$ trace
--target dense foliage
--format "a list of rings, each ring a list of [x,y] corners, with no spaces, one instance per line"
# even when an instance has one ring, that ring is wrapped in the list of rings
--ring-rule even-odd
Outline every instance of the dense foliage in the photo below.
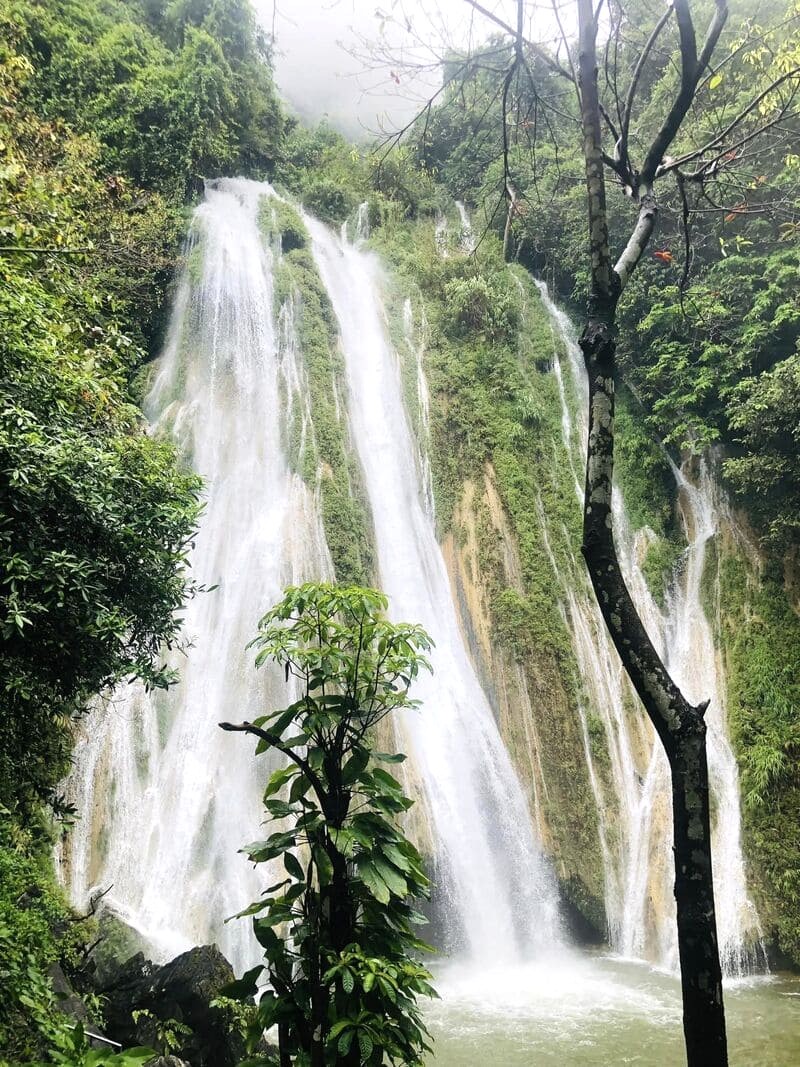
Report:
[[[247,3],[212,0],[170,4],[83,0],[56,4],[13,0],[0,11],[0,593],[0,942],[0,1048],[18,1062],[99,1063],[74,1026],[59,1013],[46,969],[57,961],[71,974],[86,927],[71,921],[70,910],[52,879],[52,830],[40,804],[66,812],[57,787],[68,769],[75,721],[106,686],[135,675],[154,687],[169,684],[161,649],[178,638],[181,606],[193,590],[183,567],[199,513],[200,481],[181,467],[170,444],[146,436],[143,417],[132,402],[138,373],[158,344],[185,218],[185,200],[203,174],[231,169],[264,175],[279,153],[285,131],[262,41]]]
[[[375,751],[375,729],[388,716],[414,704],[407,692],[420,670],[428,666],[424,654],[431,642],[418,626],[391,623],[385,618],[386,598],[371,589],[309,584],[291,588],[259,624],[257,665],[274,660],[292,681],[293,702],[241,727],[259,738],[256,753],[279,752],[288,761],[271,775],[265,793],[265,807],[276,829],[266,839],[248,844],[244,851],[257,864],[282,861],[280,879],[241,915],[253,915],[253,932],[265,951],[266,964],[252,969],[236,987],[238,995],[254,996],[258,977],[266,970],[270,988],[261,992],[251,1037],[255,1048],[264,1029],[278,1025],[282,1061],[298,1065],[351,1064],[420,1065],[428,1045],[416,1002],[418,995],[433,995],[428,972],[412,955],[426,947],[413,933],[412,924],[426,921],[414,909],[412,900],[429,896],[419,854],[401,831],[397,821],[412,806],[401,785],[380,763],[399,764],[405,757]]]
[[[128,4],[120,0],[72,0],[56,5],[29,0],[13,0],[5,18],[16,32],[19,50],[32,62],[34,74],[27,93],[43,117],[65,119],[77,132],[90,132],[101,142],[101,169],[148,188],[159,188],[180,195],[205,176],[269,171],[280,152],[284,124],[272,82],[266,41],[247,0],[144,0]]]
[[[140,258],[162,249],[172,225],[162,199],[156,196],[133,212],[126,193],[113,194],[95,172],[96,144],[58,124],[42,123],[14,101],[32,75],[25,57],[8,55],[1,70],[11,105],[0,115],[6,165],[2,172],[2,228],[18,244],[1,259],[0,442],[3,484],[0,525],[3,558],[1,659],[4,682],[0,750],[0,801],[13,810],[44,797],[66,770],[71,740],[68,724],[100,689],[121,677],[136,674],[159,686],[167,680],[159,664],[159,645],[177,632],[176,614],[188,590],[181,568],[197,514],[197,481],[177,468],[171,448],[144,435],[141,417],[127,399],[125,383],[144,353],[125,330],[130,316],[143,310],[131,273]],[[93,255],[92,244],[120,241],[120,253]]]
[[[682,204],[677,186],[666,195],[654,244],[625,293],[619,312],[619,351],[626,382],[644,405],[652,433],[676,450],[722,443],[726,449],[725,478],[773,551],[781,551],[797,541],[800,522],[800,472],[797,465],[797,423],[792,414],[797,378],[796,362],[800,331],[796,297],[799,282],[800,159],[795,151],[800,132],[795,109],[778,121],[779,95],[767,94],[740,135],[748,139],[725,158],[714,191],[688,185],[687,199],[690,258],[687,266]],[[562,298],[582,303],[587,283],[585,199],[580,141],[575,134],[575,103],[553,71],[534,56],[529,59],[537,93],[516,84],[511,93],[508,159],[503,161],[502,90],[510,48],[498,40],[470,60],[452,56],[444,98],[414,135],[417,159],[455,195],[480,205],[482,222],[503,235],[508,217],[503,189],[510,182],[515,194],[509,253],[553,281]],[[690,120],[672,151],[676,156],[700,146],[735,117],[758,90],[797,66],[800,44],[797,13],[778,0],[759,9],[758,23],[734,8],[721,47],[722,73],[703,80]],[[639,89],[645,97],[634,119],[643,142],[657,126],[677,76],[677,35],[673,34],[651,55]],[[636,57],[651,14],[644,4],[626,5],[617,69],[626,73]],[[617,252],[624,246],[636,209],[613,182],[609,192],[612,242]],[[751,141],[759,125],[768,126],[764,137]]]

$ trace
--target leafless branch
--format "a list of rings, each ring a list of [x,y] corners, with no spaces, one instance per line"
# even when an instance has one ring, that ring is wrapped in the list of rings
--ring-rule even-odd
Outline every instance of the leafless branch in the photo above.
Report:
[[[670,5],[659,20],[639,55],[626,96],[621,122],[620,134],[615,155],[627,170],[631,170],[628,158],[628,145],[630,125],[635,97],[642,73],[652,50],[657,40],[673,12],[673,6]]]

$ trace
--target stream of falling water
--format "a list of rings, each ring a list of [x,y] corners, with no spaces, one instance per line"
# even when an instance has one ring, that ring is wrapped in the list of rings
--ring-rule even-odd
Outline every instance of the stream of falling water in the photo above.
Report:
[[[114,886],[104,900],[163,956],[216,939],[236,967],[253,955],[247,923],[222,921],[262,892],[262,879],[236,850],[259,835],[261,794],[267,767],[256,764],[248,739],[219,731],[219,720],[249,718],[288,701],[280,672],[254,671],[252,652],[244,651],[261,615],[278,599],[285,584],[333,574],[313,493],[289,469],[281,443],[288,396],[303,387],[289,304],[275,321],[273,306],[273,251],[266,247],[257,225],[258,206],[268,187],[239,179],[212,183],[194,216],[168,340],[146,407],[156,432],[172,434],[186,459],[206,480],[207,503],[190,561],[194,579],[216,590],[195,596],[185,607],[184,638],[192,643],[185,654],[171,656],[181,682],[165,693],[148,694],[137,684],[117,693],[89,719],[77,749],[72,789],[83,818],[77,825],[66,861],[72,897],[82,904],[96,888]]]
[[[711,699],[706,721],[713,818],[712,833],[718,932],[724,972],[731,977],[749,972],[756,962],[763,962],[762,935],[756,911],[748,895],[741,843],[738,770],[727,736],[722,669],[709,621],[702,606],[701,589],[707,544],[717,530],[722,504],[707,462],[701,461],[695,482],[673,467],[678,491],[678,509],[688,546],[661,611],[649,591],[641,566],[651,531],[632,533],[621,494],[616,486],[613,503],[617,546],[625,577],[649,634],[675,680],[691,702]],[[669,770],[663,751],[641,713],[633,709],[631,692],[592,595],[569,584],[563,592],[579,668],[605,729],[618,811],[615,850],[606,845],[613,832],[607,821],[609,810],[587,749],[591,781],[598,807],[605,872],[607,913],[613,947],[624,956],[648,959],[672,971],[678,967],[674,909]],[[555,334],[554,363],[562,406],[562,429],[579,501],[584,497],[581,479],[587,428],[588,393],[582,359],[569,318],[552,303],[544,283],[537,284]],[[579,398],[577,419],[570,410],[561,358],[562,345]]]
[[[63,859],[73,898],[82,903],[96,888],[114,885],[104,900],[163,956],[214,939],[239,968],[250,959],[248,924],[221,922],[260,893],[262,879],[235,851],[259,831],[260,788],[268,768],[257,768],[246,740],[220,732],[219,720],[248,718],[287,701],[282,679],[269,671],[255,672],[246,646],[262,613],[278,599],[286,583],[333,575],[314,493],[290,469],[282,442],[294,436],[306,441],[312,424],[291,296],[274,316],[273,265],[281,250],[268,248],[258,226],[259,208],[270,187],[238,179],[211,183],[194,218],[168,342],[146,407],[156,432],[171,433],[188,461],[206,480],[208,502],[190,562],[195,580],[215,588],[187,604],[184,629],[189,651],[173,658],[181,684],[155,697],[133,684],[89,719],[77,749],[72,793],[80,810],[86,812]],[[530,812],[460,634],[445,565],[434,532],[430,478],[406,420],[396,355],[387,342],[376,259],[308,217],[316,261],[337,313],[347,370],[350,416],[375,529],[380,584],[389,596],[392,616],[422,623],[435,638],[434,677],[415,686],[424,708],[407,714],[404,727],[432,831],[440,912],[447,917],[448,948],[484,963],[509,964],[561,942],[555,880],[536,842]],[[302,433],[293,435],[285,420],[297,417],[292,397],[300,399]],[[417,388],[423,409],[428,397],[418,350]],[[358,213],[358,242],[367,234],[367,211]]]
[[[404,716],[403,730],[412,759],[423,783],[427,808],[437,846],[437,882],[446,899],[439,909],[451,917],[450,948],[464,951],[474,961],[503,966],[560,943],[556,885],[534,837],[532,817],[463,641],[442,553],[436,539],[433,518],[424,501],[423,477],[403,404],[399,365],[386,337],[378,259],[308,217],[316,263],[335,308],[345,360],[354,439],[362,466],[374,523],[380,587],[388,594],[392,617],[420,622],[434,638],[433,675],[417,684],[416,695],[424,706]]]
[[[156,432],[172,434],[188,462],[206,479],[208,501],[190,562],[195,580],[216,589],[190,600],[185,613],[186,652],[172,655],[182,681],[167,693],[149,694],[136,684],[118,692],[88,720],[77,750],[71,793],[84,815],[62,860],[74,900],[82,905],[95,889],[114,885],[105,900],[164,956],[215,939],[239,968],[252,956],[247,923],[221,923],[262,890],[262,879],[235,851],[259,831],[261,786],[268,768],[257,766],[246,740],[217,730],[220,719],[248,717],[287,701],[281,678],[265,669],[257,675],[245,647],[262,615],[289,582],[333,576],[315,493],[292,471],[284,450],[290,416],[312,422],[291,297],[274,313],[273,267],[280,250],[269,248],[258,228],[258,210],[269,186],[237,179],[211,183],[195,215],[167,342],[146,407]],[[423,708],[405,714],[399,746],[410,751],[434,843],[439,912],[449,917],[449,950],[515,974],[514,966],[562,942],[555,882],[536,840],[535,823],[465,646],[433,520],[429,468],[404,411],[399,363],[387,339],[379,262],[373,255],[307,216],[314,257],[336,312],[346,370],[350,424],[362,468],[375,532],[379,583],[389,597],[391,615],[423,624],[435,639],[434,675],[416,686]],[[605,724],[615,794],[615,826],[605,820],[611,807],[594,770],[584,715],[584,743],[600,817],[609,922],[616,951],[674,967],[676,959],[666,764],[647,724],[635,710],[615,653],[590,594],[562,576],[566,612],[592,707]],[[662,612],[650,596],[640,566],[643,533],[632,536],[618,492],[615,501],[623,567],[650,633],[690,700],[709,698],[709,759],[715,806],[714,840],[720,938],[727,973],[747,968],[746,946],[759,943],[758,919],[747,895],[741,850],[736,765],[725,733],[724,686],[700,592],[706,544],[714,532],[720,505],[707,467],[694,482],[676,469],[680,510],[688,541],[684,565]],[[556,344],[554,367],[560,382],[563,430],[579,498],[585,424],[571,413],[563,372],[585,390],[582,364],[569,323],[541,287],[545,306],[569,360],[564,367]],[[423,424],[427,409],[422,340],[415,341],[410,305],[405,311],[405,339],[413,353]],[[367,213],[358,214],[358,241],[367,233]]]

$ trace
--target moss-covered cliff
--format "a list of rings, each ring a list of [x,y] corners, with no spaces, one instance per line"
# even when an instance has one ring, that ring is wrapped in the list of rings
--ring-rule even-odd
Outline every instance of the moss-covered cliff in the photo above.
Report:
[[[729,726],[741,773],[743,842],[748,864],[748,875],[772,957],[778,963],[800,964],[800,719],[800,621],[794,601],[791,570],[780,561],[766,559],[758,553],[741,517],[727,516],[715,541],[715,551],[709,554],[703,585],[708,614],[716,620],[717,633],[725,664]]]

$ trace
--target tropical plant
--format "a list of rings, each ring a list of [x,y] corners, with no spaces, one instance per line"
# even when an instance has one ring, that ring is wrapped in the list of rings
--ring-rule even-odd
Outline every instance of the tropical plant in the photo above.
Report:
[[[412,805],[401,785],[381,764],[400,764],[406,757],[375,750],[376,728],[390,714],[416,705],[407,693],[421,669],[430,669],[424,654],[431,642],[420,626],[390,623],[385,616],[387,599],[375,590],[322,583],[288,588],[283,599],[259,623],[257,666],[271,660],[282,667],[297,699],[251,723],[220,725],[258,737],[257,754],[275,752],[284,759],[268,781],[264,803],[275,830],[264,840],[253,842],[243,850],[255,864],[283,864],[272,885],[239,916],[253,916],[254,935],[264,949],[265,963],[252,969],[227,992],[240,997],[256,996],[258,979],[265,974],[270,986],[260,990],[256,1018],[249,1031],[253,1049],[265,1029],[278,1025],[281,1065],[384,1064],[421,1065],[428,1038],[416,1004],[417,996],[434,996],[430,974],[413,956],[428,947],[411,930],[426,919],[414,909],[414,898],[427,898],[430,887],[418,852],[397,823]]]

